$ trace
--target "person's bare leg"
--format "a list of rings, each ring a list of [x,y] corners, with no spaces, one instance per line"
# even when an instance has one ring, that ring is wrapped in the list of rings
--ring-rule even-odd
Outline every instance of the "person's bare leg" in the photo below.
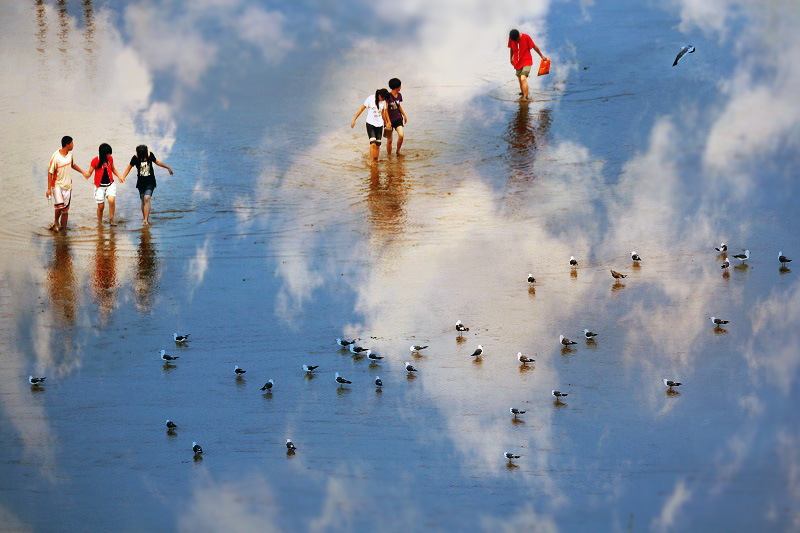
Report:
[[[151,209],[151,196],[147,195],[144,198],[142,205],[142,209],[144,222],[145,225],[149,225],[149,217]]]
[[[68,217],[69,214],[67,209],[62,209],[60,221],[60,228],[62,231],[66,231],[67,227]]]
[[[375,144],[376,143],[371,143],[370,146],[370,155],[373,162],[375,162],[378,160],[380,148],[379,145]]]
[[[61,209],[59,208],[55,208],[54,211],[54,220],[53,224],[49,227],[50,230],[56,232],[60,231],[60,227],[59,224],[61,213]]]
[[[527,80],[527,76],[523,75],[522,74],[519,78],[520,82],[520,87],[522,91],[522,98],[524,99],[528,99],[529,88]]]
[[[391,155],[392,149],[392,143],[393,139],[392,130],[387,130],[385,133],[385,138],[387,150],[387,155]]]
[[[102,222],[103,213],[104,209],[104,203],[98,203],[97,206],[97,218],[98,224],[101,224]]]
[[[116,223],[114,220],[115,210],[115,197],[111,196],[109,198],[108,196],[109,212],[109,217],[110,225],[115,227]]]
[[[400,150],[402,146],[404,138],[404,127],[400,126],[401,127],[396,128],[397,136],[398,134],[397,151],[397,155],[401,154],[400,153]]]

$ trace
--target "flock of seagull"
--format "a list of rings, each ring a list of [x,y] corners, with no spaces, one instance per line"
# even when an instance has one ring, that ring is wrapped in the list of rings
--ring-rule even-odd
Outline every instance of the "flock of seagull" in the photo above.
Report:
[[[355,355],[365,357],[372,363],[376,363],[385,357],[357,344],[357,339],[350,340],[337,338],[335,343],[343,349],[347,349]],[[714,249],[725,255],[721,268],[727,270],[731,264],[727,254],[728,247],[724,242]],[[169,355],[163,348],[160,352],[160,357],[164,362],[165,368],[170,366],[180,357]],[[663,382],[668,394],[677,394],[674,388],[683,384],[680,382],[664,378]],[[47,377],[35,377],[30,374],[28,379],[32,389],[40,389]],[[187,346],[190,334],[180,335],[174,332],[173,337],[176,346]],[[745,250],[731,256],[742,264],[750,259],[750,250]],[[339,388],[353,384],[348,380],[336,372],[333,379]],[[551,394],[555,399],[555,405],[564,405],[560,400],[570,393],[552,389]],[[564,350],[577,343],[561,334],[558,341]],[[196,442],[192,442],[192,450],[196,461],[202,458],[203,448]],[[459,319],[454,326],[459,337],[470,330]],[[716,328],[729,324],[728,320],[711,316],[710,320]],[[520,364],[525,365],[536,361],[518,351],[517,358]],[[285,444],[288,455],[294,455],[297,449],[292,440],[287,438]],[[786,264],[792,261],[779,250],[778,259],[782,269],[786,269]],[[587,342],[595,342],[596,333],[584,328],[583,335]],[[270,394],[275,384],[274,379],[269,379],[260,390]],[[320,365],[303,364],[302,367],[306,375],[311,375]],[[511,406],[509,410],[515,420],[527,411]],[[428,347],[427,345],[411,345],[410,352],[417,355]],[[484,351],[481,344],[469,355],[476,359],[481,357]],[[247,371],[236,365],[234,369],[235,378],[240,379]],[[168,419],[166,425],[168,432],[173,432],[179,427],[174,422]],[[407,360],[404,368],[409,374],[418,372],[416,368]],[[611,269],[610,273],[615,280],[627,277],[627,275]],[[642,258],[633,250],[629,256],[636,266]],[[510,452],[504,452],[504,457],[510,462],[521,457]],[[373,381],[377,391],[383,387],[382,379],[377,375]],[[574,270],[578,265],[578,261],[572,255],[569,260],[570,267]],[[527,278],[528,284],[532,286],[536,283],[535,277],[530,273]]]

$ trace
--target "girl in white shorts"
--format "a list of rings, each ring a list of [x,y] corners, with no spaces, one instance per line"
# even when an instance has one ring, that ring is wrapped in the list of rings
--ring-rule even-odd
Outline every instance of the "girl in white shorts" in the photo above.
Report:
[[[106,143],[99,145],[99,156],[94,158],[91,162],[89,171],[84,176],[88,180],[94,171],[95,199],[97,203],[97,216],[98,224],[102,223],[104,207],[107,198],[109,206],[109,219],[111,227],[118,225],[114,222],[116,186],[113,177],[115,175],[123,181],[115,168],[112,156],[112,147]]]

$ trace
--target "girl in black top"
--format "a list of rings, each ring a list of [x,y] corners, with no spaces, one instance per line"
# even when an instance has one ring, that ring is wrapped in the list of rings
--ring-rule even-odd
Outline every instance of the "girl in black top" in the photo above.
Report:
[[[148,149],[147,145],[139,145],[136,149],[136,153],[132,158],[121,179],[123,182],[132,168],[136,166],[137,172],[137,182],[136,186],[139,191],[142,203],[143,225],[149,225],[150,203],[153,192],[156,186],[156,182],[153,165],[157,165],[168,170],[169,174],[173,175],[172,169],[167,165],[158,160]]]

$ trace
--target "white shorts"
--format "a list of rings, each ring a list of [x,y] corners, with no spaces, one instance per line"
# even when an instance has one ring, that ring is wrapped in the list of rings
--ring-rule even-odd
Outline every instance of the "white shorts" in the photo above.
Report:
[[[94,197],[97,203],[100,204],[104,203],[106,197],[115,197],[116,193],[116,181],[107,186],[95,187]]]
[[[55,208],[65,210],[69,209],[71,198],[71,189],[63,189],[56,186],[52,188],[52,193],[54,205]]]

